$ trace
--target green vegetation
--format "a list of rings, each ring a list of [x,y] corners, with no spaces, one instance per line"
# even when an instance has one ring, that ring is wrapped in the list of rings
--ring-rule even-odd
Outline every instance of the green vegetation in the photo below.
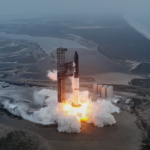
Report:
[[[143,138],[142,143],[141,150],[150,150],[150,131],[148,131],[148,137],[147,138],[145,137]]]
[[[120,85],[113,85],[114,91],[118,91],[129,92],[137,94],[137,95],[146,97],[146,93],[147,94],[145,91],[132,86]]]
[[[23,131],[19,130],[21,131],[13,131],[9,133],[8,133],[7,137],[1,138],[0,141],[0,150],[39,150],[40,148],[38,147],[41,147],[41,149],[42,150],[42,149],[44,150],[44,149],[43,145],[42,148],[41,145],[42,143],[39,138],[35,135],[28,132]]]
[[[150,79],[132,79],[131,82],[132,85],[135,86],[146,88],[150,88]]]
[[[142,105],[142,100],[137,98],[132,98],[132,100],[134,103],[134,105],[135,107],[140,105],[141,103]]]

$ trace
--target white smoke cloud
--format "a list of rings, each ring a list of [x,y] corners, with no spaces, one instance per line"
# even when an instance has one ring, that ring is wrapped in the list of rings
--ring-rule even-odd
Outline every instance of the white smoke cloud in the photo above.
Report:
[[[57,70],[50,71],[49,69],[47,76],[52,80],[55,81],[57,81]]]
[[[24,119],[40,124],[47,125],[57,123],[58,125],[58,131],[60,132],[75,133],[80,133],[81,129],[81,124],[76,117],[77,116],[72,115],[68,115],[68,114],[67,110],[63,109],[65,104],[57,102],[57,95],[51,95],[45,102],[46,107],[44,107],[37,111],[35,111],[31,114],[30,114],[26,111],[30,108],[29,107],[28,105],[20,102],[19,103],[15,102],[10,102],[9,100],[5,99],[2,103],[5,109],[6,109],[10,112],[15,115],[21,116]],[[89,119],[86,123],[92,123],[96,126],[98,127],[102,127],[105,125],[112,125],[116,123],[115,119],[112,113],[116,112],[119,113],[119,108],[113,105],[110,101],[102,100],[98,100],[94,102],[91,101],[88,97],[88,91],[83,91],[85,92],[80,92],[80,101],[81,105],[87,104],[87,114],[86,114]],[[38,103],[40,99],[39,98],[41,97],[35,96],[34,97],[34,103]],[[71,104],[72,95],[72,93],[67,101],[67,104]]]
[[[33,94],[33,101],[34,105],[36,105],[40,107],[43,107],[44,106],[45,96],[39,95],[38,96],[38,91],[35,91]]]

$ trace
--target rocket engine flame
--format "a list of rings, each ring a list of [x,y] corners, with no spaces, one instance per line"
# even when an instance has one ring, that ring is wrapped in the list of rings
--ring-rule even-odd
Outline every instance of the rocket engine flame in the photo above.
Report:
[[[86,111],[87,105],[88,104],[84,104],[80,106],[82,107],[76,107],[78,108],[74,107],[70,106],[72,105],[66,104],[64,108],[64,110],[68,112],[68,115],[73,116],[75,116],[78,120],[79,121],[87,121],[88,119],[88,117],[86,115],[87,109]]]

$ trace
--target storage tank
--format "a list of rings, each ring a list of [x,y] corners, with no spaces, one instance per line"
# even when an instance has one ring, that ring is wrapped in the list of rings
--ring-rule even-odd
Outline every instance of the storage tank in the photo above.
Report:
[[[107,89],[107,93],[106,91],[107,95],[107,98],[110,100],[112,100],[113,96],[113,86],[108,86]]]
[[[98,86],[95,82],[93,85],[93,94],[97,94]]]
[[[103,85],[101,89],[101,98],[106,98],[107,94],[106,95],[107,90],[106,92],[107,88],[107,85]]]
[[[101,97],[101,91],[102,85],[98,85],[98,93]]]

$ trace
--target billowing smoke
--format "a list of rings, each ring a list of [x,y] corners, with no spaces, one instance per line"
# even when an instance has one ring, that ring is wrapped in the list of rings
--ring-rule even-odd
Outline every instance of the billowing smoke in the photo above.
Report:
[[[13,102],[8,99],[3,100],[2,103],[5,109],[6,109],[13,114],[16,115],[20,116],[25,119],[39,124],[47,125],[57,123],[58,125],[58,131],[60,132],[75,133],[80,133],[81,129],[81,124],[77,117],[73,115],[69,115],[69,114],[68,110],[64,109],[65,105],[65,104],[57,102],[57,96],[58,95],[54,94],[44,101],[44,99],[38,96],[34,96],[34,100],[33,103],[41,105],[42,105],[44,102],[45,106],[38,110],[30,114],[28,111],[30,106],[22,102],[17,102],[13,101]],[[113,105],[110,101],[102,100],[98,100],[94,102],[91,101],[88,97],[88,91],[84,91],[79,93],[80,101],[81,105],[82,105],[86,104],[87,106],[86,110],[87,110],[86,116],[88,117],[87,123],[92,123],[96,126],[98,127],[102,127],[105,125],[112,125],[116,123],[115,119],[112,113],[116,112],[119,113],[119,108]],[[67,105],[71,105],[73,95],[71,93],[67,101]],[[40,98],[41,100],[40,104],[39,102]]]
[[[57,81],[57,70],[50,71],[49,69],[47,76],[52,80],[55,81]]]
[[[45,96],[39,95],[38,96],[38,91],[35,91],[33,94],[33,104],[38,107],[43,107],[44,106]]]

